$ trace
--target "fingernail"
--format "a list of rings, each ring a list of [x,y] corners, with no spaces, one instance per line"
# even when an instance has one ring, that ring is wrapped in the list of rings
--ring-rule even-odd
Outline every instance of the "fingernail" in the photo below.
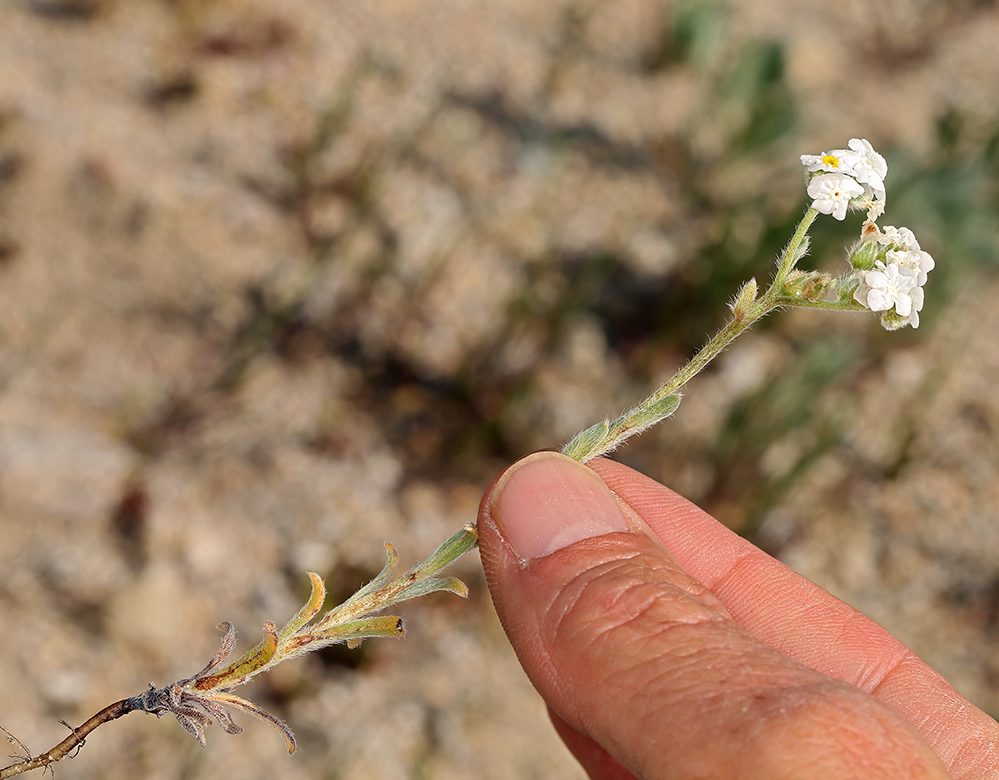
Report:
[[[628,525],[613,495],[596,473],[582,464],[556,452],[538,452],[516,463],[498,481],[490,497],[491,513],[507,543],[521,559],[532,559],[547,555],[581,540],[617,531],[628,531]]]

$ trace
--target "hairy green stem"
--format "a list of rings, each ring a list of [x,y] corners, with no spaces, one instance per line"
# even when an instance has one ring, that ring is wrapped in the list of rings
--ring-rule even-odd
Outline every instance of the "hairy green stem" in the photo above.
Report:
[[[841,310],[856,310],[862,307],[851,302],[831,301],[812,301],[790,294],[786,287],[790,281],[791,274],[808,247],[808,231],[818,212],[811,207],[803,217],[778,261],[777,271],[769,288],[759,297],[753,298],[755,281],[747,301],[743,302],[741,293],[734,308],[732,319],[669,379],[637,406],[612,420],[605,420],[577,434],[562,449],[563,453],[583,463],[611,451],[630,437],[656,424],[672,414],[680,404],[680,391],[686,383],[702,370],[734,340],[757,321],[777,308],[788,306]]]
[[[811,225],[819,213],[815,208],[809,208],[797,227],[791,239],[778,262],[778,270],[768,293],[783,285],[788,275],[800,259],[807,244],[807,233]]]

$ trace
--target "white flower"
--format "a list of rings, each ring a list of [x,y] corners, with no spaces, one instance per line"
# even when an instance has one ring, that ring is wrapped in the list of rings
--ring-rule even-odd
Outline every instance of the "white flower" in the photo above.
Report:
[[[904,327],[908,325],[915,329],[919,327],[919,312],[923,305],[923,289],[920,287],[916,287],[909,293],[912,303],[909,315],[903,317],[893,310],[882,312],[881,317],[881,324],[887,330],[896,330]]]
[[[892,226],[886,226],[878,236],[876,241],[883,245],[893,245],[898,248],[905,250],[919,251],[920,247],[912,231],[907,228],[896,228]]]
[[[851,165],[842,159],[841,155],[845,154],[849,155],[854,153],[843,150],[835,150],[830,152],[824,152],[820,155],[800,155],[801,162],[805,167],[808,172],[828,172],[851,173],[852,169]]]
[[[887,174],[887,164],[883,156],[876,152],[867,140],[854,138],[849,141],[850,152],[844,151],[839,152],[840,159],[849,165],[853,175],[859,182],[868,186],[880,201],[885,199],[884,179]]]
[[[877,235],[877,243],[891,247],[886,254],[887,261],[912,270],[916,276],[918,287],[924,285],[927,278],[927,273],[935,268],[935,261],[928,253],[920,249],[919,243],[912,231],[907,228],[896,228],[892,226],[887,226]]]
[[[813,200],[812,207],[821,213],[830,214],[838,220],[844,220],[850,200],[864,196],[864,188],[854,179],[847,175],[834,173],[823,173],[813,177],[807,186],[807,193]]]
[[[927,279],[927,273],[935,267],[935,262],[928,252],[917,250],[889,250],[886,254],[886,258],[890,264],[896,264],[903,268],[911,270],[915,275],[917,287],[925,284]]]
[[[866,209],[867,217],[861,230],[861,240],[849,251],[849,260],[854,269],[855,288],[852,296],[859,304],[880,314],[881,324],[890,331],[909,325],[917,328],[924,298],[923,286],[935,264],[933,258],[921,249],[912,231],[906,228],[885,227],[883,231],[875,224],[885,209],[885,180],[888,170],[887,162],[866,139],[851,138],[846,149],[836,149],[817,155],[801,155],[800,159],[808,174],[807,192],[815,210],[843,220],[849,208]]]
[[[883,157],[875,151],[867,140],[854,138],[849,141],[849,149],[840,149],[824,152],[820,155],[801,155],[800,160],[809,173],[837,173],[849,175],[863,186],[869,201],[865,206],[869,211],[869,217],[872,221],[878,217],[883,210],[885,197],[884,179],[887,174],[887,164]]]
[[[923,302],[923,289],[917,285],[915,272],[910,269],[893,263],[886,266],[879,261],[875,270],[862,272],[860,285],[855,293],[855,299],[873,311],[888,311],[893,308],[898,315],[904,318],[921,309]]]

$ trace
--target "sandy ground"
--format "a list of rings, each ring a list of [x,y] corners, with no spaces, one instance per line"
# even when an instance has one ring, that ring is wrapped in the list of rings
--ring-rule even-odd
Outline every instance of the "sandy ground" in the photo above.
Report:
[[[923,1],[708,3],[687,55],[673,62],[662,40],[683,8],[649,0],[581,1],[309,0],[0,0],[0,701],[0,723],[37,754],[106,703],[195,672],[217,649],[219,621],[233,621],[248,647],[263,620],[285,621],[307,596],[306,570],[320,571],[341,598],[379,569],[389,539],[408,565],[473,518],[482,488],[510,459],[550,445],[632,402],[686,355],[722,312],[701,312],[693,337],[655,336],[656,301],[638,294],[606,300],[622,273],[628,289],[703,294],[707,248],[726,230],[748,256],[763,246],[764,226],[791,217],[802,205],[797,157],[862,136],[921,171],[935,159],[941,117],[961,118],[961,152],[975,159],[999,125],[999,13],[988,4]],[[916,334],[882,334],[872,319],[794,313],[746,338],[692,385],[676,419],[619,455],[751,532],[784,560],[888,626],[980,706],[999,713],[999,411],[998,282],[984,265],[952,277],[950,305],[934,312]],[[173,723],[135,715],[95,733],[77,757],[57,768],[63,778],[580,778],[498,628],[474,553],[454,567],[473,592],[468,602],[441,595],[399,609],[410,625],[408,638],[286,663],[246,693],[292,725],[301,745],[292,759],[267,726],[241,717],[242,736],[211,728],[205,750]],[[850,368],[805,406],[807,419],[742,459],[719,455],[733,408],[762,409],[807,353],[806,343],[829,334],[852,347]],[[767,41],[784,53],[783,101],[794,104],[793,121],[768,144],[733,152],[752,105],[733,80]],[[923,209],[913,227],[942,267],[955,234],[942,212]],[[756,496],[736,476],[744,466],[780,488],[750,523]],[[994,251],[995,226],[985,218],[986,255]]]

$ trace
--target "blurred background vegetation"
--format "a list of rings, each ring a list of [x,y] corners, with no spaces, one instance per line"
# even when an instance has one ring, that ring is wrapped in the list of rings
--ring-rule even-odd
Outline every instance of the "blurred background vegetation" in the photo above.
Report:
[[[632,404],[683,362],[723,323],[731,295],[751,276],[763,282],[806,205],[799,157],[866,136],[889,161],[887,224],[910,226],[936,261],[919,330],[884,334],[871,317],[795,312],[773,315],[693,382],[675,418],[614,456],[665,483],[889,626],[982,706],[999,712],[999,619],[996,358],[988,337],[996,274],[999,84],[999,10],[983,0],[837,3],[506,0],[483,7],[436,1],[361,3],[298,0],[277,6],[245,0],[14,0],[0,7],[0,531],[2,612],[35,637],[0,655],[0,722],[39,752],[53,742],[54,717],[76,720],[156,679],[189,674],[213,653],[215,623],[233,619],[244,637],[304,596],[311,567],[343,598],[379,569],[383,537],[415,560],[473,516],[479,493],[502,466]],[[304,735],[302,754],[288,762],[277,739],[210,735],[207,753],[167,724],[124,722],[96,736],[66,773],[160,777],[236,776],[579,777],[549,730],[495,623],[479,569],[469,560],[459,572],[474,589],[471,606],[438,599],[411,609],[413,631],[405,645],[332,652],[266,684],[257,697]],[[837,272],[861,219],[818,221],[809,263]]]

